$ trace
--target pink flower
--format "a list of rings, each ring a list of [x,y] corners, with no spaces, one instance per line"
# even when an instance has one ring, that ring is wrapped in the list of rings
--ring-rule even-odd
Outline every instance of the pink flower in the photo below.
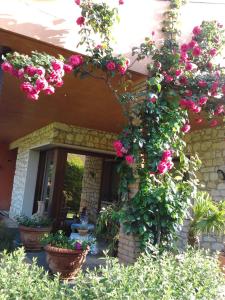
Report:
[[[165,161],[172,157],[172,150],[165,150],[162,155],[162,161]]]
[[[154,62],[154,64],[155,68],[160,69],[161,69],[161,63],[159,62]]]
[[[127,58],[125,63],[127,67],[130,65],[130,59]]]
[[[31,75],[31,77],[35,75],[37,71],[37,68],[33,66],[27,66],[26,68],[26,72],[30,77]]]
[[[202,31],[201,27],[197,26],[196,25],[193,29],[193,31],[192,31],[194,35],[200,35]]]
[[[8,72],[11,73],[13,69],[13,66],[8,62],[6,61],[1,64],[1,68],[4,72]]]
[[[199,80],[198,82],[198,86],[202,88],[207,86],[207,82],[203,80]]]
[[[187,85],[188,83],[187,77],[183,76],[182,75],[179,79],[179,82],[183,85]]]
[[[74,67],[76,67],[82,64],[83,64],[84,61],[82,56],[80,55],[72,55],[69,59],[70,64]]]
[[[182,44],[180,48],[181,50],[181,52],[187,52],[189,48],[190,47],[186,44]]]
[[[84,25],[85,21],[85,18],[83,16],[79,16],[81,17],[78,17],[76,21],[77,25],[81,26]]]
[[[166,163],[168,170],[171,170],[173,168],[174,164],[172,161],[170,161],[166,162]]]
[[[56,61],[52,61],[51,63],[53,70],[58,71],[56,70],[61,70],[63,67],[63,62],[58,60],[54,60]]]
[[[33,89],[33,87],[31,83],[29,82],[24,82],[20,85],[20,89],[24,92],[27,93],[31,93],[31,92]]]
[[[216,119],[212,120],[211,119],[210,126],[213,127],[214,127],[218,125],[218,120],[214,120]]]
[[[116,66],[116,64],[112,61],[108,61],[106,65],[107,70],[111,71],[115,70]]]
[[[185,124],[184,125],[181,129],[181,131],[185,133],[189,132],[191,127],[190,124],[187,123]]]
[[[221,88],[223,95],[225,95],[225,83]]]
[[[187,64],[186,62],[185,68],[188,72],[189,71],[193,69],[193,64],[189,62]]]
[[[191,110],[194,111],[192,112],[199,113],[200,112],[202,108],[197,106]]]
[[[73,67],[72,66],[68,64],[64,64],[63,67],[63,68],[66,73],[70,73],[73,69]]]
[[[168,167],[166,162],[162,161],[161,160],[157,167],[157,169],[159,174],[163,174],[167,172],[168,171]]]
[[[186,52],[182,52],[180,55],[180,60],[181,62],[185,62],[188,58],[188,54]]]
[[[202,51],[200,47],[199,46],[195,46],[197,47],[194,47],[192,51],[192,55],[196,57],[199,56],[200,56],[200,55]]]
[[[216,114],[214,115],[219,115],[225,112],[224,105],[218,105],[214,113]]]
[[[199,45],[197,43],[195,40],[191,40],[188,45],[189,48],[193,48]]]
[[[56,83],[55,84],[56,87],[63,87],[61,86],[65,83],[64,82],[62,79],[58,79]]]
[[[127,66],[118,65],[117,67],[120,74],[123,75],[125,74],[127,70]]]
[[[23,78],[24,74],[24,69],[22,68],[18,70],[17,74],[20,79]]]
[[[116,153],[117,157],[123,157],[123,154],[121,150],[117,150]]]
[[[45,69],[43,67],[40,67],[36,68],[36,74],[37,74],[41,76],[45,76]]]
[[[44,89],[45,94],[50,95],[54,94],[55,90],[54,87],[49,85],[45,90]]]
[[[36,80],[36,88],[38,91],[46,89],[48,86],[48,81],[47,83],[46,79],[42,78],[40,78]]]
[[[135,160],[133,156],[134,155],[126,155],[125,158],[127,163],[129,164],[133,164]]]
[[[203,121],[203,119],[202,118],[199,118],[195,119],[195,121],[197,124],[201,124]]]
[[[202,106],[207,103],[208,99],[208,97],[204,96],[202,97],[198,100],[198,104],[201,106]]]
[[[179,104],[182,108],[187,109],[189,101],[185,99],[181,99],[179,102]]]
[[[75,4],[77,4],[79,7],[80,3],[80,0],[74,0]]]
[[[156,103],[157,99],[154,95],[153,97],[148,98],[148,101],[152,103]]]
[[[27,98],[31,100],[36,100],[34,101],[38,100],[39,96],[38,92],[31,92],[33,93],[28,93],[27,96]]]
[[[210,71],[213,67],[213,66],[212,62],[208,62],[207,65],[207,67]]]
[[[193,93],[192,92],[191,90],[186,90],[185,92],[185,96],[190,97],[191,97]]]
[[[183,70],[177,69],[175,72],[175,74],[177,77],[181,75],[182,71]]]
[[[129,151],[124,147],[122,147],[120,151],[125,154]]]
[[[123,5],[124,4],[124,0],[119,0],[119,5]]]
[[[214,57],[217,53],[217,50],[214,48],[212,48],[209,52],[210,56]]]
[[[75,249],[78,250],[82,250],[82,244],[80,242],[76,242],[75,245]]]
[[[116,151],[119,150],[121,150],[123,146],[122,142],[119,140],[117,140],[113,142],[113,146]]]
[[[172,82],[173,81],[173,77],[169,75],[166,75],[165,78],[165,82],[168,83]]]

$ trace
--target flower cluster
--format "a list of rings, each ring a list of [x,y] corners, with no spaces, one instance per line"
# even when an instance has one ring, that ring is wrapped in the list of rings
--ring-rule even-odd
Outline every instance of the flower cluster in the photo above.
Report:
[[[172,156],[173,152],[172,150],[165,150],[162,155],[161,160],[158,164],[157,166],[157,170],[158,174],[163,174],[172,169],[174,164],[173,164],[172,160]]]
[[[125,156],[125,159],[128,164],[133,164],[135,161],[134,156],[129,154],[126,153],[128,153],[128,149],[126,149],[121,141],[122,140],[118,140],[114,141],[113,145],[116,152],[117,157],[120,157],[121,158]]]
[[[130,60],[124,57],[121,56],[113,59],[106,60],[106,64],[105,65],[106,69],[110,72],[118,71],[121,74],[119,75],[123,75],[125,74],[130,63]]]

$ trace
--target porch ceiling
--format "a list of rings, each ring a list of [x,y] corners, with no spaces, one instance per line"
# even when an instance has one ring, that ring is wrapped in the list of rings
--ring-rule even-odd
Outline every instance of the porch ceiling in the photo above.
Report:
[[[19,90],[19,81],[10,75],[4,74],[4,80],[2,90],[0,97],[0,141],[9,143],[35,130],[53,122],[60,122],[77,126],[117,133],[121,130],[124,120],[120,106],[110,91],[103,82],[91,78],[83,80],[78,79],[72,76],[65,76],[64,86],[56,91],[55,95],[51,96],[40,96],[39,100],[35,103],[28,101],[23,93]],[[0,39],[2,44],[11,48],[16,51],[24,53],[28,53],[33,50],[43,51],[54,55],[61,54],[68,57],[72,52],[20,35],[0,29]],[[141,76],[134,74],[134,80],[140,80]]]

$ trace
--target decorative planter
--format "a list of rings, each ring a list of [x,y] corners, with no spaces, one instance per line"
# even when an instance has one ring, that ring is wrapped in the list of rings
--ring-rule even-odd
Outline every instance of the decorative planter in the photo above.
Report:
[[[220,252],[220,253],[218,257],[220,266],[223,272],[225,273],[225,252]]]
[[[86,257],[89,251],[89,247],[85,250],[74,250],[59,248],[49,245],[48,245],[44,247],[44,248],[46,252],[46,260],[49,266],[49,269],[54,273],[60,273],[60,277],[63,279],[73,279],[77,274],[80,270],[86,259]]]
[[[88,229],[77,229],[78,233],[82,236],[84,236],[88,234]]]
[[[23,244],[26,250],[31,251],[40,251],[42,247],[40,240],[43,235],[50,232],[51,231],[51,227],[29,227],[21,225],[19,225],[20,237]]]

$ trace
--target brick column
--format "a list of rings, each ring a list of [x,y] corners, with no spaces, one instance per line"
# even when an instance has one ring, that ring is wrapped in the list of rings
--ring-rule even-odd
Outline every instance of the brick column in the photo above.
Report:
[[[123,226],[122,224],[120,228],[119,238],[118,255],[119,261],[126,264],[133,263],[135,262],[138,257],[140,253],[140,247],[139,238],[136,236],[132,234],[127,235],[129,234],[124,233]],[[134,197],[138,190],[139,184],[137,181],[136,183],[129,185],[129,199],[131,199]]]

